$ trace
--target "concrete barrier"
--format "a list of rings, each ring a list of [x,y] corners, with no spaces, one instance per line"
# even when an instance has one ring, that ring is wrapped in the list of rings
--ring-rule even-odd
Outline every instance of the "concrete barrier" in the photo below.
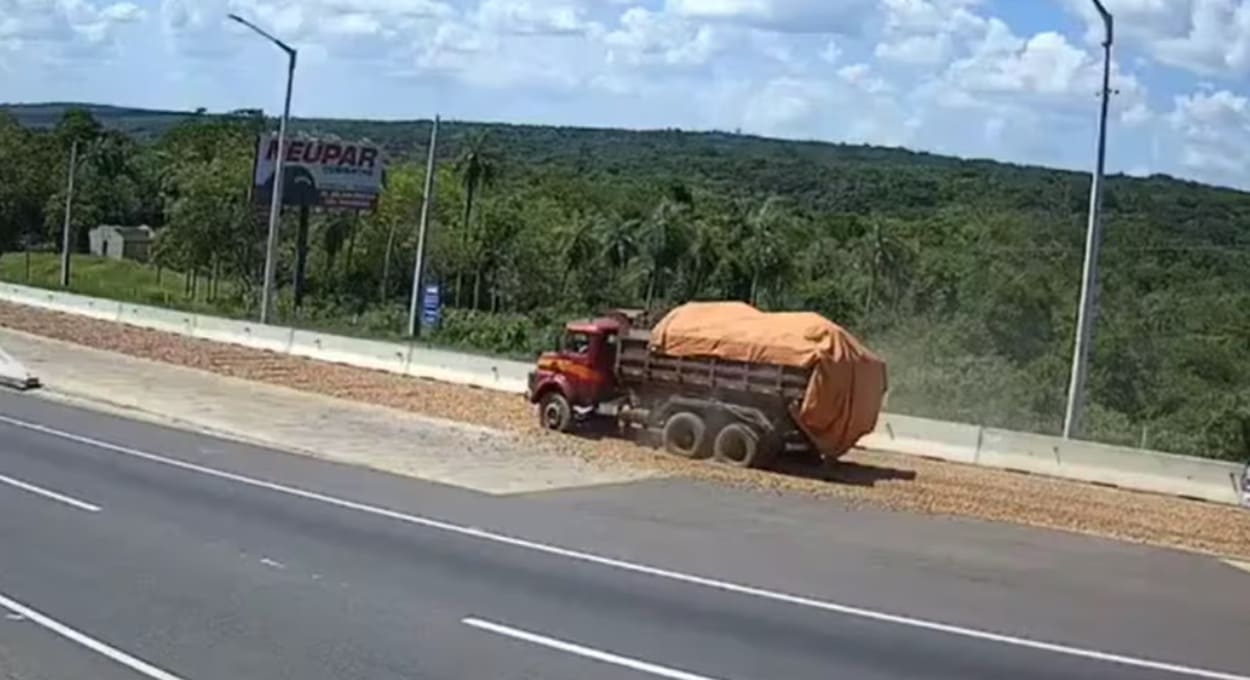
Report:
[[[1060,476],[1122,487],[1152,491],[1165,494],[1191,497],[1236,505],[1240,502],[1238,485],[1242,467],[1234,463],[1078,441],[1062,441],[1059,445],[1060,468],[1058,472]]]
[[[405,371],[409,376],[463,384],[520,394],[526,391],[528,371],[532,369],[528,364],[419,346],[414,346]]]
[[[982,429],[980,426],[927,419],[888,413],[879,417],[877,431],[860,440],[862,448],[885,450],[964,463],[975,463],[980,443]]]
[[[406,344],[384,342],[351,338],[307,331],[296,330],[292,332],[289,353],[298,356],[404,374],[409,359],[410,347]]]
[[[162,308],[140,305],[123,304],[120,307],[118,320],[129,325],[183,335],[194,335],[197,315]]]
[[[38,294],[41,290],[18,285],[0,282],[0,298],[10,302],[32,306],[42,306],[41,298]]]
[[[861,440],[863,447],[1052,476],[1250,507],[1250,472],[1233,463],[1061,439],[1053,437],[894,414],[882,414],[877,431]],[[127,304],[9,284],[0,284],[0,300],[134,325],[230,344],[520,394],[525,391],[530,364],[412,345],[365,340]]]
[[[982,433],[981,445],[977,455],[977,463],[988,466],[1044,474],[1054,474],[1060,465],[1059,450],[1060,439],[1044,435],[1025,433],[989,428],[985,428]]]
[[[13,284],[4,284],[0,291],[0,298],[16,303],[71,314],[110,321],[119,321],[121,304],[116,301],[36,288],[20,286]]]
[[[202,339],[286,354],[290,351],[294,331],[289,328],[273,326],[201,315],[195,317],[193,336]]]

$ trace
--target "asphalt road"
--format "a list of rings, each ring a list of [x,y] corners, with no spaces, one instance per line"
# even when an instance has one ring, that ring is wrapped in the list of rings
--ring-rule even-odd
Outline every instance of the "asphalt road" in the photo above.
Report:
[[[1021,528],[840,509],[678,482],[646,483],[519,497],[492,497],[116,418],[27,397],[0,395],[0,678],[293,678],[544,678],[810,679],[841,678],[1250,678],[1250,577],[1205,558]]]

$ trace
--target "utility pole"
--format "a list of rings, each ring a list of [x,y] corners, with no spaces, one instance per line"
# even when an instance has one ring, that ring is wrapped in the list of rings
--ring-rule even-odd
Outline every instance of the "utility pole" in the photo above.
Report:
[[[262,325],[270,322],[273,305],[278,237],[284,182],[285,150],[285,140],[290,114],[293,86],[293,80],[297,62],[297,50],[250,22],[235,14],[229,14],[228,18],[250,29],[270,41],[288,55],[288,70],[283,113],[280,123],[277,143],[273,190],[271,195],[260,319]],[[261,153],[267,152],[262,148]]]
[[[1064,421],[1063,438],[1070,439],[1079,434],[1084,407],[1089,360],[1097,311],[1098,265],[1102,239],[1102,225],[1103,183],[1105,168],[1109,103],[1112,92],[1110,85],[1111,58],[1114,35],[1114,19],[1100,0],[1092,0],[1103,21],[1105,30],[1103,72],[1096,166],[1092,181],[1080,303],[1067,406]]]
[[[417,338],[420,331],[420,311],[421,305],[424,262],[424,251],[428,228],[429,213],[432,205],[436,164],[436,152],[440,122],[440,117],[436,115],[433,123],[429,145],[422,206],[421,210],[416,254],[415,258],[408,330],[409,337]]]
[[[62,288],[68,288],[70,284],[72,243],[72,210],[79,141],[72,141],[68,173],[62,239],[62,255],[60,283]]]

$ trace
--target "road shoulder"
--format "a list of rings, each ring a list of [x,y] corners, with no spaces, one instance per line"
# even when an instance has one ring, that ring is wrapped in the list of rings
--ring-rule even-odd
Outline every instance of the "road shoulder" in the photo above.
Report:
[[[402,411],[150,361],[17,332],[0,329],[0,342],[43,376],[45,397],[76,405],[349,464],[361,465],[389,472],[493,494],[524,493],[630,481],[651,476],[641,469],[598,465],[526,446],[508,433],[491,428],[428,417]]]

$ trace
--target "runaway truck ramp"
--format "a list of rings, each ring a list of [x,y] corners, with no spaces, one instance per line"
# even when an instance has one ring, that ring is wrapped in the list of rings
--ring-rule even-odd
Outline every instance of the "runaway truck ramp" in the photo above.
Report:
[[[0,346],[0,386],[20,390],[27,390],[40,387],[40,382],[38,378],[27,370],[22,364]]]

